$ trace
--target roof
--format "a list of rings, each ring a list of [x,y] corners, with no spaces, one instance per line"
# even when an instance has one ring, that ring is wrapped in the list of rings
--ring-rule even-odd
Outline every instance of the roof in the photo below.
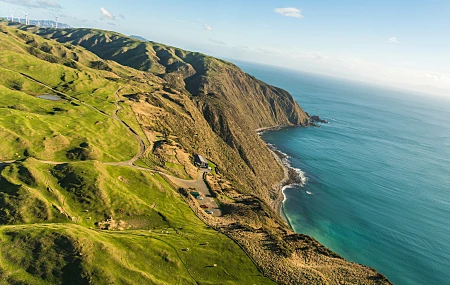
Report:
[[[208,160],[202,156],[198,154],[195,154],[194,156],[196,161],[197,160],[201,162],[201,163],[205,163],[208,164]]]

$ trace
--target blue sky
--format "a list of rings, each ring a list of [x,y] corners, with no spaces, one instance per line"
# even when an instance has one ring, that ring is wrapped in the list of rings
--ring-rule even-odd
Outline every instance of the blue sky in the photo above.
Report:
[[[324,1],[288,1],[262,0],[256,1],[220,0],[168,0],[164,1],[122,0],[76,0],[0,0],[0,14],[8,15],[11,8],[17,11],[28,11],[31,19],[50,19],[52,14],[59,15],[61,21],[75,27],[85,26],[118,31],[128,35],[135,34],[156,41],[225,58],[251,61],[325,74],[399,86],[410,86],[419,85],[450,89],[450,0],[409,1],[399,0],[364,1],[360,0]]]

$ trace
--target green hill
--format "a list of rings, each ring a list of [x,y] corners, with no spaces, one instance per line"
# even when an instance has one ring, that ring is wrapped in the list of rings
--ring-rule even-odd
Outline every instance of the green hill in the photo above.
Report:
[[[0,284],[270,284],[274,281],[283,284],[337,284],[348,282],[355,284],[389,284],[386,278],[372,269],[346,261],[308,236],[295,234],[277,213],[281,194],[279,182],[286,178],[283,169],[254,130],[265,127],[309,125],[309,117],[286,91],[266,84],[245,73],[233,64],[198,53],[135,39],[113,32],[89,29],[44,29],[0,21],[0,133],[3,139],[0,144]],[[220,206],[221,215],[208,215],[189,193],[203,187],[211,194],[211,199]],[[208,158],[215,171],[204,175],[193,164],[193,153],[200,153]]]
[[[138,142],[122,124],[113,118],[117,90],[132,91],[134,87],[129,81],[134,77],[147,83],[151,77],[111,62],[104,61],[84,49],[47,40],[34,35],[1,25],[0,42],[0,130],[3,139],[0,145],[0,157],[2,161],[19,160],[13,163],[0,164],[0,236],[3,251],[0,255],[0,284],[133,284],[202,283],[207,284],[268,283],[241,249],[229,239],[204,225],[189,208],[175,189],[158,174],[143,172],[124,166],[106,165],[100,162],[124,161],[133,157],[139,148]],[[118,114],[126,121],[140,129],[130,109],[123,105],[126,112]],[[37,98],[44,94],[58,95],[62,100],[54,101]],[[93,69],[91,62],[97,62],[99,66],[110,66],[110,70]],[[151,85],[146,85],[147,91],[152,91]]]
[[[191,52],[153,42],[145,42],[113,32],[87,29],[67,29],[63,30],[47,29],[37,29],[32,31],[46,38],[53,39],[61,43],[81,46],[101,57],[158,76],[164,80],[165,91],[175,91],[185,96],[182,108],[189,109],[189,114],[201,112],[201,118],[179,124],[179,116],[172,121],[160,122],[174,133],[183,133],[179,140],[186,140],[181,144],[188,147],[197,143],[190,138],[206,129],[210,129],[226,143],[237,156],[226,158],[210,149],[229,149],[221,145],[206,145],[204,150],[199,147],[197,151],[206,152],[232,180],[249,193],[255,193],[269,201],[268,190],[283,178],[283,173],[264,143],[254,131],[259,128],[275,126],[308,125],[308,116],[286,91],[266,84],[243,72],[236,66],[228,62],[195,52]],[[208,126],[198,127],[200,120],[206,120]],[[174,130],[180,127],[184,129],[194,126],[191,130]],[[272,164],[273,168],[266,167]]]
[[[137,282],[145,284],[196,284],[271,283],[264,279],[241,249],[229,239],[204,225],[193,213],[176,192],[160,175],[135,170],[128,167],[106,166],[98,162],[85,162],[55,165],[51,165],[31,159],[4,166],[1,171],[0,214],[0,239],[2,244],[0,280],[4,280],[5,284],[133,284]]]

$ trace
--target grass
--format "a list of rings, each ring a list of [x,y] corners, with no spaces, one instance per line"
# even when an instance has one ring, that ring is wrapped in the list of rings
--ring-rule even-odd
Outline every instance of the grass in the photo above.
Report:
[[[176,191],[159,175],[139,171],[128,167],[106,166],[100,163],[83,162],[54,166],[31,160],[6,166],[2,171],[0,197],[7,200],[16,195],[16,207],[25,207],[24,198],[28,206],[39,201],[43,206],[33,210],[35,214],[33,218],[24,211],[15,219],[19,224],[10,223],[0,227],[0,238],[2,245],[0,256],[0,277],[12,284],[23,282],[35,284],[50,284],[64,282],[70,275],[79,278],[77,285],[92,279],[95,284],[108,284],[112,283],[129,284],[141,283],[146,284],[196,284],[271,284],[260,273],[240,248],[225,236],[209,228],[198,219]],[[109,215],[115,220],[124,220],[131,227],[126,230],[98,230],[95,224]],[[63,208],[72,219],[60,215],[54,208]],[[147,223],[136,222],[136,218],[145,219]],[[27,215],[31,220],[19,220]],[[39,212],[50,213],[46,215],[35,215]],[[22,223],[38,223],[29,226]],[[35,217],[45,217],[40,220]]]
[[[178,234],[172,231],[167,234],[146,231],[110,232],[91,230],[75,225],[51,224],[42,224],[32,228],[21,226],[8,226],[0,228],[0,239],[3,243],[0,258],[1,268],[12,274],[3,273],[2,280],[6,280],[6,284],[86,284],[90,281],[94,284],[240,284],[273,284],[255,271],[247,257],[239,253],[240,249],[232,242],[211,230],[205,229],[201,230],[202,237],[196,236]],[[40,245],[38,250],[32,251],[33,245]],[[189,247],[189,251],[182,251]],[[205,241],[210,241],[207,246]]]
[[[118,76],[110,72],[94,70],[83,65],[99,58],[87,51],[43,39],[37,36],[1,26],[0,27],[5,33],[0,33],[0,134],[5,141],[0,146],[0,160],[17,159],[31,156],[44,160],[63,161],[91,159],[105,161],[124,161],[130,159],[137,152],[138,144],[124,126],[111,118],[115,108],[116,92],[122,85],[104,78]],[[69,98],[59,101],[47,101],[35,97],[42,94],[54,94],[56,93],[19,73],[25,74],[94,107],[89,107]],[[120,116],[126,119],[141,136],[146,137],[131,118],[135,115],[129,107],[120,112]],[[75,49],[77,70],[60,63],[61,59],[68,60]],[[110,63],[119,74],[127,72],[126,68]],[[30,47],[36,47],[39,52],[31,52]]]
[[[169,162],[165,162],[166,169],[167,169],[177,176],[184,179],[190,180],[191,178],[186,172],[184,166],[180,164]]]
[[[105,116],[83,105],[75,106],[65,100],[57,101],[51,101],[37,98],[20,91],[13,91],[0,85],[0,134],[3,139],[0,149],[0,160],[19,159],[25,156],[32,156],[43,160],[64,161],[71,161],[68,152],[78,148],[84,143],[88,145],[87,159],[95,159],[103,161],[123,161],[133,157],[138,148],[138,143],[120,122]]]
[[[118,113],[118,117],[134,130],[139,136],[139,137],[144,138],[143,140],[146,147],[148,147],[149,143],[144,132],[141,127],[137,120],[134,112],[133,112],[132,108],[129,103],[125,102],[121,102],[119,103],[121,107],[121,108]]]
[[[209,161],[208,162],[208,167],[209,167],[211,168],[211,172],[214,176],[216,173],[216,165],[213,163]]]
[[[156,167],[161,166],[159,161],[151,154],[145,154],[133,164],[137,165],[135,166],[140,166],[140,167],[153,169]]]
[[[148,168],[150,169],[149,165],[143,160],[141,159],[139,159],[135,161],[134,164],[136,166],[144,168]]]
[[[247,284],[273,284],[270,280],[264,278],[240,247],[225,236],[209,228],[196,216],[178,193],[161,175],[123,166],[108,165],[102,162],[126,161],[138,152],[138,142],[120,122],[112,118],[117,98],[115,92],[120,89],[131,90],[143,80],[138,89],[145,90],[152,77],[110,61],[104,62],[92,53],[66,43],[62,44],[7,27],[0,21],[0,156],[0,160],[21,160],[0,167],[0,284]],[[128,48],[145,50],[153,59],[143,61],[142,69],[157,72],[163,71],[162,66],[152,61],[156,58],[156,52],[151,46],[131,43]],[[118,115],[140,135],[145,137],[129,105],[121,102],[122,109]],[[57,93],[65,100],[52,101],[36,98],[39,94],[57,94],[20,73],[25,74],[61,92],[79,99],[75,100]],[[155,158],[150,154],[136,163],[155,166]],[[187,176],[182,165],[171,164],[166,167]],[[136,82],[129,84],[130,78],[138,78]],[[117,56],[130,57],[126,52]],[[104,37],[116,37],[113,32]],[[104,45],[98,45],[98,51],[103,50]],[[130,58],[136,64],[136,58]]]

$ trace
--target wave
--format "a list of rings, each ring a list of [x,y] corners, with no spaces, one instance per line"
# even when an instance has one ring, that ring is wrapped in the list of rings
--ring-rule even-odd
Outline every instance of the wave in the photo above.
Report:
[[[296,168],[291,165],[290,156],[286,155],[284,156],[286,157],[282,158],[282,163],[288,168],[289,172],[289,179],[288,183],[292,186],[303,187],[306,185],[309,179],[304,171],[299,168]]]
[[[285,203],[287,199],[286,195],[285,194],[285,189],[292,187],[290,185],[286,185],[282,187],[283,200],[282,203]]]
[[[266,143],[266,145],[282,159],[283,163],[285,163],[285,159],[287,163],[289,163],[288,167],[292,167],[290,166],[290,162],[288,161],[291,157],[287,154],[279,150],[275,145],[270,143]]]
[[[279,157],[280,157],[281,161],[286,168],[287,166],[289,173],[289,179],[283,189],[284,192],[285,187],[304,187],[307,183],[309,179],[304,171],[303,172],[300,168],[296,168],[291,165],[291,160],[290,162],[291,157],[287,154],[277,149],[275,145],[268,143],[266,143],[269,148]]]
[[[306,175],[306,173],[300,169],[296,168],[292,168],[297,174],[298,175],[298,179],[300,183],[299,184],[298,182],[299,186],[304,187],[307,183],[309,179]],[[298,186],[297,184],[296,186]]]

